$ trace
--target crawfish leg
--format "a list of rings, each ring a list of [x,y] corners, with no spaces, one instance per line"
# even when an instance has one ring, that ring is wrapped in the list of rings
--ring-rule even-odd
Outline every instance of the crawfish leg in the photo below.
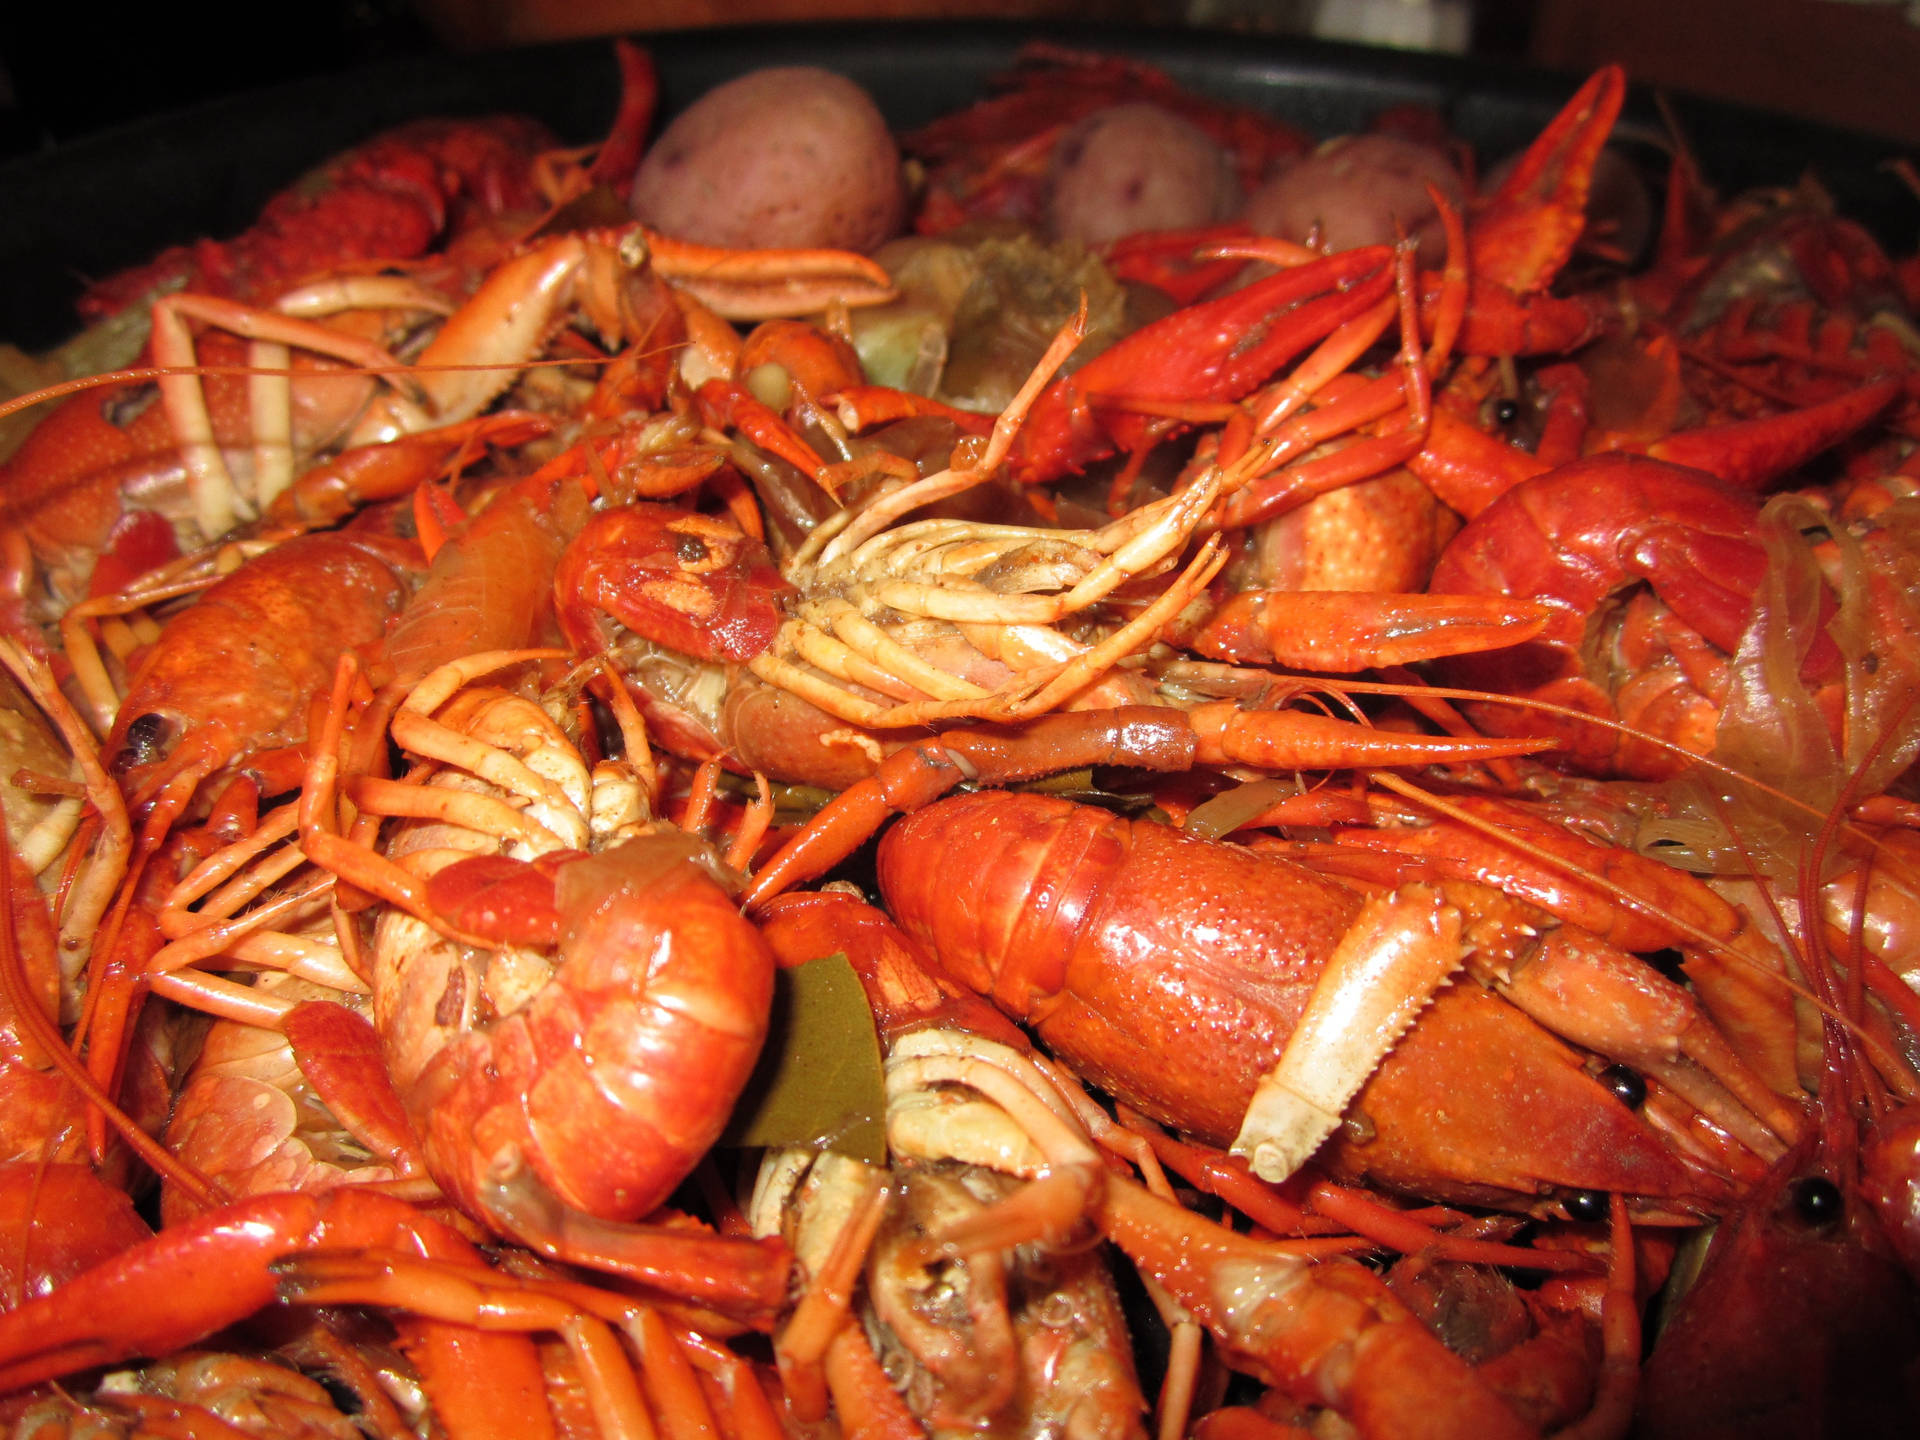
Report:
[[[1195,759],[1194,734],[1183,715],[1162,707],[1143,706],[1047,715],[1019,728],[973,727],[918,742],[889,755],[874,775],[842,792],[768,863],[743,894],[743,907],[751,912],[782,891],[826,872],[857,849],[891,814],[908,813],[931,802],[966,780],[1013,783],[1081,765],[1128,764],[1169,772],[1190,769]]]
[[[1018,783],[1082,766],[1124,765],[1162,772],[1183,772],[1198,764],[1253,764],[1286,770],[1471,761],[1510,755],[1538,747],[1522,742],[1468,740],[1389,733],[1303,711],[1244,711],[1224,700],[1186,713],[1166,706],[1127,706],[1041,716],[1020,727],[981,726],[949,731],[894,752],[872,776],[843,791],[773,857],[744,893],[743,904],[751,912],[782,891],[826,872],[857,849],[892,814],[911,813],[967,780],[988,784]]]
[[[1469,1367],[1426,1330],[1375,1277],[1355,1263],[1336,1261],[1309,1266],[1232,1232],[1124,1180],[1109,1181],[1101,1222],[1106,1234],[1213,1332],[1232,1364],[1308,1403],[1331,1403],[1366,1437],[1525,1437],[1530,1430]]]

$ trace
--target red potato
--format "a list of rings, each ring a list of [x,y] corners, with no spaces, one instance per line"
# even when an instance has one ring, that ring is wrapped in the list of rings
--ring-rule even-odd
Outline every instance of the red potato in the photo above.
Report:
[[[814,67],[781,67],[754,71],[709,91],[669,125],[643,159],[630,196],[634,216],[671,236],[701,243],[738,247],[829,247],[868,252],[902,230],[906,201],[898,149],[883,117],[865,90],[841,75]]]
[[[1259,233],[1304,242],[1314,235],[1330,251],[1395,241],[1399,227],[1419,238],[1421,264],[1435,266],[1444,261],[1444,238],[1426,185],[1431,182],[1456,205],[1464,204],[1464,185],[1448,159],[1432,147],[1391,135],[1371,134],[1337,138],[1274,174],[1248,200],[1241,217]]]
[[[1133,103],[1107,107],[1083,118],[1056,147],[1048,218],[1054,236],[1096,246],[1137,231],[1203,226],[1227,218],[1237,209],[1241,194],[1228,155],[1200,128],[1155,104]]]

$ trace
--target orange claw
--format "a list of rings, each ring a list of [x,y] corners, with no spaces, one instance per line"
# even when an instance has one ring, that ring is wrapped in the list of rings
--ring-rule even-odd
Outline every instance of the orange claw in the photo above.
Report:
[[[994,428],[994,417],[955,408],[923,396],[879,385],[858,384],[843,386],[822,398],[835,406],[838,418],[851,433],[858,433],[901,419],[928,416],[950,420],[966,434],[989,436]]]
[[[1886,377],[1818,404],[1771,417],[1678,431],[1646,447],[1646,453],[1656,459],[1703,470],[1743,489],[1760,489],[1861,428],[1904,391],[1901,380]]]
[[[342,1189],[323,1196],[285,1194],[257,1197],[199,1215],[96,1265],[54,1291],[0,1316],[0,1388],[9,1391],[126,1359],[167,1354],[245,1318],[275,1300],[280,1285],[274,1262],[301,1252],[381,1247],[432,1257],[477,1262],[477,1251],[453,1231],[400,1201],[368,1192]],[[485,1370],[499,1383],[492,1400],[504,1423],[499,1433],[551,1435],[538,1358],[523,1336],[489,1336],[459,1327],[462,1345],[486,1354]],[[429,1321],[415,1335],[433,1334]],[[531,1384],[513,1384],[515,1377],[531,1377]]]
[[[1044,483],[1120,450],[1140,450],[1171,431],[1178,423],[1157,415],[1130,413],[1134,402],[1238,400],[1301,351],[1372,308],[1393,287],[1392,251],[1378,246],[1356,249],[1271,275],[1230,295],[1188,307],[1134,332],[1071,375],[1055,380],[1034,404],[1009,457],[1010,473],[1025,483]]]
[[[1242,440],[1259,440],[1250,483],[1230,487],[1206,522],[1224,528],[1248,526],[1399,466],[1424,445],[1432,413],[1428,355],[1421,350],[1413,249],[1402,245],[1395,259],[1395,294],[1339,325],[1289,377],[1252,402],[1252,434],[1242,437],[1232,425],[1220,444],[1216,463],[1236,471]],[[1344,372],[1383,332],[1397,311],[1401,329],[1400,365],[1367,382]],[[1297,413],[1311,398],[1319,403],[1310,413]],[[1444,358],[1438,334],[1432,354]],[[1362,438],[1351,434],[1363,426],[1373,430]],[[1325,443],[1332,453],[1311,455]],[[1345,436],[1344,445],[1329,444]]]
[[[302,474],[267,510],[269,521],[331,524],[343,520],[365,503],[401,495],[437,478],[487,446],[513,447],[551,432],[554,422],[548,417],[528,412],[503,411],[492,415],[352,448]]]
[[[1574,382],[1554,395],[1556,403],[1537,456],[1481,431],[1444,408],[1434,410],[1425,445],[1406,464],[1442,500],[1471,520],[1514,486],[1556,468],[1547,461],[1550,445],[1571,464],[1579,445],[1612,453],[1643,453],[1652,458],[1706,472],[1742,490],[1759,491],[1860,429],[1902,393],[1899,379],[1882,378],[1817,404],[1767,417],[1661,433],[1658,438],[1587,434],[1574,386],[1585,382]]]
[[[1667,1085],[1762,1157],[1774,1160],[1804,1128],[1797,1108],[1771,1091],[1710,1022],[1690,993],[1638,959],[1573,926],[1563,926],[1546,937],[1530,959],[1499,985],[1500,992],[1528,1014],[1576,1042],[1615,1057]]]
[[[854,308],[882,304],[894,298],[896,291],[884,267],[855,252],[825,249],[736,250],[696,244],[642,228],[654,269],[726,319],[751,320],[809,315],[837,302]]]
[[[1236,254],[1221,254],[1217,247],[1236,242],[1256,242],[1254,234],[1241,222],[1190,230],[1138,232],[1119,238],[1108,247],[1106,257],[1109,268],[1123,281],[1153,285],[1182,305],[1190,305],[1233,279],[1247,265],[1248,257]]]
[[[1370,667],[1409,664],[1448,655],[1494,649],[1532,639],[1545,627],[1551,609],[1538,601],[1463,595],[1251,590],[1232,595],[1185,644],[1204,656],[1240,664],[1275,664],[1298,669],[1348,672]]]
[[[617,187],[626,186],[637,170],[658,99],[657,73],[649,52],[625,39],[615,39],[615,54],[622,80],[621,98],[615,119],[588,172],[589,182]]]
[[[1203,764],[1249,764],[1284,770],[1476,762],[1533,752],[1503,740],[1439,737],[1374,729],[1308,711],[1248,711],[1229,701],[1214,701],[1186,713],[1196,738],[1196,760]]]
[[[1619,65],[1608,65],[1595,72],[1539,136],[1471,224],[1471,262],[1475,281],[1490,280],[1519,295],[1543,289],[1563,268],[1582,232],[1593,167],[1617,119],[1625,97],[1626,75]]]
[[[809,406],[826,396],[861,383],[861,365],[851,345],[819,327],[792,320],[774,319],[757,326],[742,343],[730,376],[707,379],[696,391],[696,405],[704,421],[715,428],[736,430],[750,441],[791,464],[833,494],[836,488],[832,467],[797,433]]]
[[[1596,844],[1520,805],[1484,796],[1452,796],[1446,808],[1497,828],[1500,839],[1456,819],[1438,818],[1428,824],[1341,828],[1334,837],[1337,845],[1418,858],[1420,866],[1445,875],[1495,886],[1599,935],[1625,950],[1647,952],[1690,944],[1693,937],[1671,921],[1722,939],[1730,939],[1741,929],[1737,912],[1698,878],[1624,847]],[[1597,874],[1642,902],[1631,909],[1611,892],[1583,878]]]
[[[790,464],[824,487],[828,463],[782,420],[779,414],[735,381],[716,378],[705,381],[696,392],[696,404],[703,420],[714,428],[737,431],[753,443]]]
[[[1609,65],[1592,76],[1533,143],[1496,193],[1484,205],[1469,226],[1469,298],[1464,317],[1458,317],[1460,348],[1471,355],[1502,356],[1564,353],[1596,337],[1614,315],[1611,300],[1591,295],[1556,297],[1543,293],[1571,255],[1585,225],[1585,210],[1594,164],[1617,119],[1625,94],[1624,71]],[[1428,327],[1437,333],[1455,320],[1441,275],[1423,279],[1423,309]]]

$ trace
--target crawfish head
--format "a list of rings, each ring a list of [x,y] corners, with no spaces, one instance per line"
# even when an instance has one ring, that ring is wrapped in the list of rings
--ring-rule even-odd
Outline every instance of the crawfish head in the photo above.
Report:
[[[1140,1437],[1139,1414],[1144,1408],[1125,1337],[1125,1323],[1104,1254],[1084,1243],[1056,1251],[1037,1244],[944,1257],[927,1239],[944,1225],[963,1222],[1018,1191],[1018,1182],[977,1167],[940,1162],[895,1167],[895,1196],[869,1258],[866,1274],[873,1335],[884,1365],[905,1378],[899,1387],[910,1408],[930,1424],[1034,1434],[1079,1432],[1074,1416],[1089,1434]]]
[[[1902,307],[1891,260],[1870,234],[1858,224],[1832,215],[1826,207],[1801,200],[1767,207],[1719,242],[1700,273],[1675,302],[1672,319],[1691,334],[1718,325],[1736,303],[1811,300],[1823,309],[1861,318],[1880,312],[1899,313]]]
[[[1920,1402],[1920,1321],[1912,1285],[1866,1205],[1833,1183],[1809,1158],[1805,1145],[1784,1158],[1718,1231],[1695,1283],[1671,1310],[1644,1373],[1640,1433],[1653,1437],[1856,1435],[1897,1434],[1908,1428]]]
[[[411,590],[418,563],[417,546],[372,533],[309,534],[287,541],[209,587],[193,606],[170,619],[130,682],[104,753],[132,800],[143,805],[165,795],[157,810],[166,825],[186,806],[199,782],[245,754],[255,761],[275,746],[299,745],[305,740],[308,702],[329,684],[340,655],[375,645]]]
[[[782,598],[792,590],[774,568],[767,547],[743,534],[730,520],[644,502],[597,515],[562,554],[555,580],[556,603],[563,631],[576,647],[597,652],[610,644],[612,621],[669,648],[705,661],[745,662],[765,651],[780,622]]]
[[[111,767],[116,774],[123,774],[151,765],[166,753],[170,736],[168,717],[157,711],[148,711],[131,718],[122,732],[120,746],[112,754]]]

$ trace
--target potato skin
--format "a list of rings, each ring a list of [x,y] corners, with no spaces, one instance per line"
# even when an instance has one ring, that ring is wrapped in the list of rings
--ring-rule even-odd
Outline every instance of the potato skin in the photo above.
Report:
[[[1441,153],[1426,145],[1386,134],[1347,136],[1328,142],[1312,155],[1286,166],[1268,179],[1248,200],[1241,217],[1259,233],[1305,242],[1317,226],[1321,243],[1332,251],[1396,240],[1396,220],[1421,241],[1420,262],[1432,267],[1444,260],[1444,240],[1426,184],[1430,180],[1457,207],[1463,205],[1464,189],[1459,176]]]
[[[775,67],[752,72],[709,91],[670,124],[642,160],[629,201],[636,219],[679,239],[730,247],[827,247],[869,251],[901,231],[906,199],[897,146],[877,106],[857,84],[833,72],[813,67]]]
[[[1054,155],[1049,221],[1054,237],[1096,246],[1137,231],[1203,226],[1229,217],[1239,205],[1240,193],[1228,155],[1200,128],[1155,104],[1141,102],[1110,106],[1084,117],[1060,140]]]

